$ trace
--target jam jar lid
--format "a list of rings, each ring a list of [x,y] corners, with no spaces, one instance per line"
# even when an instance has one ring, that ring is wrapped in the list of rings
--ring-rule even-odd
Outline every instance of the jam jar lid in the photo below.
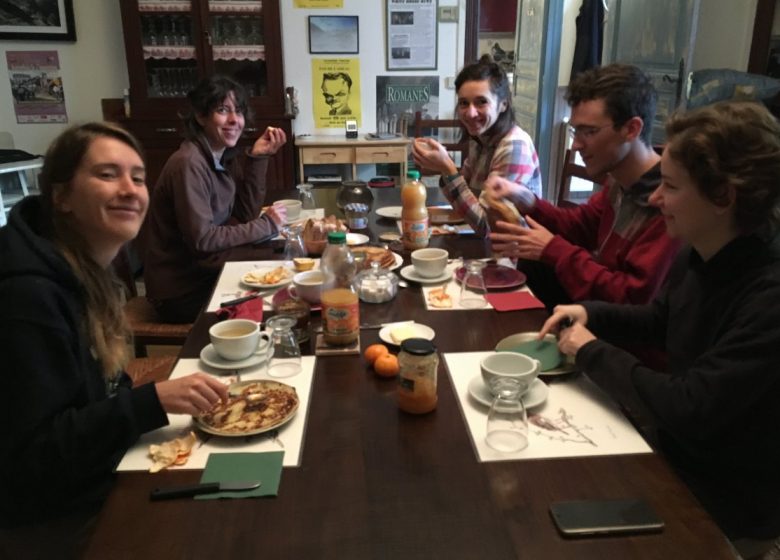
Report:
[[[399,280],[395,274],[388,270],[381,268],[379,262],[375,261],[370,263],[370,268],[362,271],[355,278],[354,285],[359,297],[362,301],[379,303],[391,300],[395,297],[397,293]]]
[[[421,338],[406,338],[401,344],[401,350],[409,354],[422,356],[431,354],[436,351],[435,345],[429,340]]]

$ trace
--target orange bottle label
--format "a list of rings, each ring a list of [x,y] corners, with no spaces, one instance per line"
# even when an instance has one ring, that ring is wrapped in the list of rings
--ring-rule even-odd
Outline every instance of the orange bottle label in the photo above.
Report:
[[[408,248],[423,248],[428,246],[430,234],[429,223],[429,217],[415,220],[405,219],[402,220],[402,227],[403,233],[402,238],[404,245]]]

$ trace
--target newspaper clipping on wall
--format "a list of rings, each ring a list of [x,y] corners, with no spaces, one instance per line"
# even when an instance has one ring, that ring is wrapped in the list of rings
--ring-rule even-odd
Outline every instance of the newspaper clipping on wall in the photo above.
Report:
[[[359,59],[355,58],[347,59],[312,59],[312,98],[314,119],[316,128],[344,128],[346,119],[355,119],[360,127],[362,118],[361,111],[361,103]]]
[[[420,111],[422,118],[439,118],[439,76],[404,76],[388,75],[376,77],[376,92],[377,97],[376,124],[378,134],[390,134],[411,135],[416,111]]]
[[[387,39],[386,54],[388,70],[431,69],[437,69],[437,0],[387,0]]]
[[[18,124],[39,123],[68,123],[64,98],[64,92],[57,51],[6,51],[6,57],[15,113]]]

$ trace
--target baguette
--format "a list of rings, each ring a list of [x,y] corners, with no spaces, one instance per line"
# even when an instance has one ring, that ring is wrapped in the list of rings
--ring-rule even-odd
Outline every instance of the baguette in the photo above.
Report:
[[[519,225],[523,223],[522,217],[516,206],[510,201],[504,198],[496,198],[488,194],[487,191],[482,191],[479,198],[480,205],[485,209],[490,227],[494,227],[496,222],[500,220]]]

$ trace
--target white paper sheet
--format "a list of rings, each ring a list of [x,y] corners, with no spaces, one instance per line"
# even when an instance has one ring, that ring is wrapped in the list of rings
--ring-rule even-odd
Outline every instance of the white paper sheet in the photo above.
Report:
[[[315,362],[315,356],[302,356],[302,372],[295,376],[277,380],[295,387],[300,401],[299,408],[294,418],[278,429],[278,442],[273,440],[268,433],[247,437],[229,437],[211,436],[200,448],[197,443],[186,465],[169,467],[170,470],[194,469],[204,469],[210,452],[249,452],[284,451],[283,466],[288,467],[298,467],[300,462]],[[185,434],[193,429],[192,418],[187,415],[168,414],[169,425],[144,435],[127,452],[118,466],[116,471],[146,471],[152,465],[147,451],[150,444],[158,444]],[[207,366],[197,359],[183,359],[178,361],[170,378],[180,377],[199,371],[211,374],[226,381],[235,380],[235,372],[220,370]],[[264,379],[272,379],[263,373],[264,364],[256,367],[241,370],[241,380]],[[196,432],[200,438],[203,432]]]
[[[468,385],[475,376],[480,377],[480,360],[491,352],[468,352],[464,353],[445,353],[444,358],[478,458],[481,462],[492,461],[622,454],[649,453],[651,449],[610,398],[582,373],[559,381],[549,383],[549,396],[543,404],[528,410],[529,422],[529,444],[524,450],[514,453],[503,453],[490,448],[485,442],[488,408],[469,395]]]

